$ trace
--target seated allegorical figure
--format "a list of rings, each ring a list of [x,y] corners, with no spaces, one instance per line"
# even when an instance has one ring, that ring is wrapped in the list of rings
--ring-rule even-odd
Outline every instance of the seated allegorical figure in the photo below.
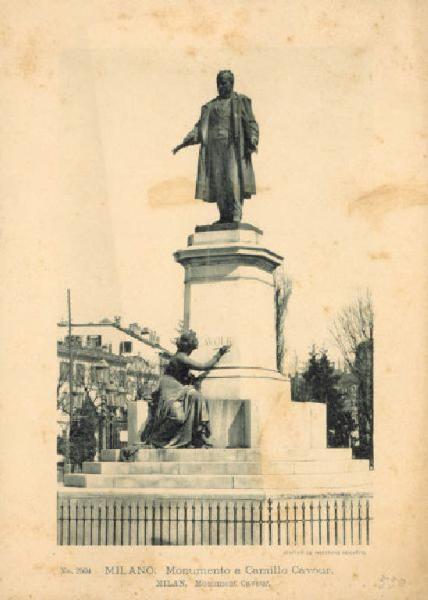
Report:
[[[171,358],[160,381],[158,390],[153,394],[149,417],[141,435],[141,440],[147,446],[158,448],[205,448],[210,447],[208,440],[211,434],[209,420],[208,403],[199,390],[200,382],[230,348],[230,346],[222,346],[209,361],[202,363],[195,360],[189,356],[198,346],[198,341],[194,331],[190,330],[182,333],[176,341],[177,351]],[[197,378],[189,371],[193,370],[205,372]]]

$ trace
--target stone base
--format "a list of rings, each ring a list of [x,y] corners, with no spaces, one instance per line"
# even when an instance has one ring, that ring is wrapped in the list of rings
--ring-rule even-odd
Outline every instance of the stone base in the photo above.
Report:
[[[196,495],[199,490],[273,490],[291,493],[311,489],[313,493],[346,491],[370,491],[372,474],[368,468],[368,461],[354,461],[350,449],[290,450],[279,460],[267,461],[259,451],[250,449],[223,450],[219,449],[199,450],[142,449],[138,453],[135,462],[113,462],[119,458],[119,451],[104,451],[102,457],[105,461],[97,463],[84,463],[82,474],[65,474],[64,485],[70,487],[152,489],[156,487],[163,489],[182,489],[193,488]]]
[[[260,448],[265,456],[280,456],[284,449],[297,448],[326,448],[326,405],[312,403],[297,403],[290,400],[290,381],[276,372],[262,369],[226,369],[217,369],[204,381],[202,391],[209,402],[211,429],[212,433],[210,441],[214,448]],[[148,416],[148,405],[146,401],[128,402],[128,445],[140,444],[141,432]]]
[[[231,349],[203,382],[202,391],[210,404],[213,446],[219,448],[242,447],[261,448],[266,458],[280,455],[283,450],[291,447],[322,448],[326,446],[326,419],[324,406],[292,403],[290,395],[290,382],[276,370],[276,343],[274,289],[274,272],[284,259],[264,244],[262,230],[247,223],[231,223],[196,227],[195,233],[189,236],[187,248],[175,252],[175,259],[185,268],[184,326],[195,330],[199,339],[199,346],[194,358],[203,361],[209,359],[217,348],[225,344],[231,344]]]
[[[128,402],[128,445],[133,446],[141,441],[141,433],[148,416],[148,403],[144,400],[138,400],[136,401]]]
[[[218,222],[210,224],[204,225],[199,225],[195,227],[195,234],[202,233],[218,231],[229,231],[229,232],[233,230],[242,232],[243,231],[250,231],[255,233],[259,235],[263,235],[263,231],[257,227],[249,223],[241,222],[237,222],[225,223]]]
[[[324,404],[291,402],[290,381],[276,371],[266,369],[225,367],[214,369],[203,383],[202,391],[209,402],[212,425],[212,442],[215,447],[248,447],[261,449],[265,457],[281,456],[284,450],[292,448],[326,448],[326,408]]]

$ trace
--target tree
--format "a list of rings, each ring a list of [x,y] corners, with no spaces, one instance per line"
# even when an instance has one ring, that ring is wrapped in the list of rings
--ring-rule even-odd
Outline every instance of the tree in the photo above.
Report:
[[[336,385],[339,378],[334,372],[334,368],[328,359],[327,353],[323,350],[320,355],[314,349],[310,354],[310,358],[308,362],[306,371],[302,374],[309,388],[309,394],[312,401],[326,403],[337,393]]]
[[[70,428],[70,458],[72,465],[78,464],[81,468],[82,463],[88,461],[93,461],[96,453],[96,440],[95,435],[97,420],[96,408],[87,395],[80,410],[75,411]]]
[[[276,357],[277,369],[280,373],[284,372],[285,347],[284,328],[285,319],[287,312],[288,302],[292,292],[292,281],[285,275],[282,265],[274,271],[274,286],[276,339]]]
[[[358,379],[358,390],[357,394],[358,406],[358,424],[360,444],[358,454],[359,458],[369,458],[372,467],[374,463],[373,446],[373,340],[367,340],[360,343],[357,348],[354,371]]]
[[[66,455],[66,441],[63,436],[59,435],[57,435],[57,455],[59,455],[65,457]]]
[[[328,445],[336,447],[347,446],[348,442],[351,424],[344,410],[344,400],[337,387],[340,376],[336,373],[333,365],[329,360],[326,350],[318,354],[314,349],[311,353],[305,372],[302,374],[308,388],[308,396],[311,400],[316,402],[325,403],[327,407],[327,415]]]
[[[352,302],[341,309],[330,328],[330,332],[344,359],[351,372],[355,372],[355,361],[359,344],[369,341],[373,342],[374,324],[374,316],[371,292],[367,289],[364,295],[360,295]]]
[[[373,363],[374,333],[374,316],[371,292],[367,289],[365,294],[358,296],[355,300],[340,311],[333,323],[330,332],[343,356],[345,363],[358,380],[358,392],[357,396],[358,408],[358,420],[360,444],[359,451],[359,458],[369,458],[373,466]]]

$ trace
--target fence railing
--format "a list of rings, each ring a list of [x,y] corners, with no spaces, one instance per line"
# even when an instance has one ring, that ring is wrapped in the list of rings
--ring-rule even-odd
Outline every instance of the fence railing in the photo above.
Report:
[[[57,541],[59,545],[364,545],[370,544],[371,500],[370,496],[332,497],[253,500],[154,500],[146,500],[86,498],[71,499],[59,498],[57,520]]]

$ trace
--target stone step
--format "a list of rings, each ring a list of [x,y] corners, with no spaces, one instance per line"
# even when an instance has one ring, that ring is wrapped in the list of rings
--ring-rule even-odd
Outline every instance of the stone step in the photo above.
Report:
[[[139,450],[136,456],[136,461],[140,462],[144,462],[148,461],[153,462],[200,462],[227,462],[231,461],[244,462],[255,462],[263,460],[263,454],[260,450],[256,449],[237,448],[233,449],[214,448],[212,449],[143,449]],[[348,448],[339,448],[329,449],[325,448],[317,449],[297,449],[285,449],[277,459],[282,461],[291,460],[311,461],[316,460],[322,461],[339,460],[352,459],[352,451]],[[120,455],[120,450],[115,449],[101,451],[101,461],[106,462],[110,462],[119,461]]]
[[[69,487],[114,488],[163,488],[224,489],[270,489],[293,490],[310,488],[325,489],[340,489],[356,487],[360,487],[365,484],[370,485],[372,477],[372,471],[365,472],[352,472],[336,474],[326,473],[278,475],[144,475],[115,475],[93,474],[69,474],[64,476],[64,486]]]
[[[368,461],[347,459],[334,461],[314,461],[242,462],[238,461],[220,462],[209,461],[181,462],[164,461],[144,462],[87,462],[83,464],[83,474],[121,475],[148,474],[155,475],[243,475],[276,474],[323,473],[338,473],[367,471],[369,467]]]

